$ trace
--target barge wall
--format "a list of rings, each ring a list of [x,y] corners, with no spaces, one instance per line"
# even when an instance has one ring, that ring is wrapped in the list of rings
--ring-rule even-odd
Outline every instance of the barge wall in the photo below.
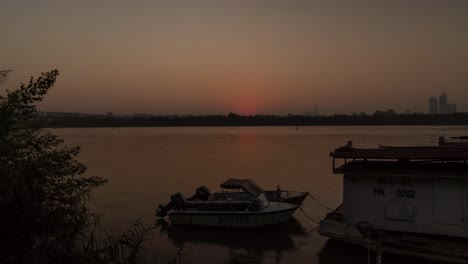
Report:
[[[464,178],[420,177],[386,176],[344,174],[343,215],[345,222],[357,225],[370,225],[374,228],[385,230],[443,235],[468,238],[467,227],[467,205],[468,180]]]

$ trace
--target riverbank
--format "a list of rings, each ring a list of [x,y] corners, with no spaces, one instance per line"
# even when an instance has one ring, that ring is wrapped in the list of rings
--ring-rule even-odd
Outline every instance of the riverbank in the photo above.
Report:
[[[458,113],[446,115],[404,114],[388,114],[375,112],[377,113],[371,115],[362,114],[348,115],[313,116],[295,115],[279,116],[275,115],[257,115],[243,116],[231,113],[227,115],[203,115],[199,116],[189,115],[141,115],[125,116],[103,115],[88,115],[67,113],[63,113],[55,115],[46,115],[38,116],[37,119],[41,126],[46,127],[58,128],[63,127],[171,127],[219,126],[293,126],[297,127],[306,126],[381,126],[385,125],[400,126],[468,126],[468,113]]]

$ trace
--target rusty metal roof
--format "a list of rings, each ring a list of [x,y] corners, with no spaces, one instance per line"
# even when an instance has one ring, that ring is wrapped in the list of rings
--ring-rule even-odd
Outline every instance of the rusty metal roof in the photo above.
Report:
[[[395,175],[418,176],[432,176],[436,175],[446,177],[457,176],[455,177],[464,176],[468,177],[468,146],[464,144],[429,146],[401,147],[381,146],[379,148],[367,149],[353,148],[352,140],[347,145],[339,148],[330,154],[333,158],[333,169],[334,173],[339,173],[369,175]],[[336,164],[336,159],[344,159],[344,164],[340,165]]]
[[[431,146],[401,147],[382,146],[378,148],[368,149],[363,149],[353,148],[351,140],[347,145],[336,149],[334,152],[330,153],[331,156],[335,158],[352,159],[373,159],[396,160],[424,160],[459,161],[468,160],[468,146],[459,144],[451,145]]]
[[[468,163],[452,162],[403,162],[381,161],[370,161],[356,160],[344,164],[339,167],[334,169],[334,173],[343,174],[369,175],[380,176],[395,176],[418,177],[432,177],[436,176],[443,177],[468,177]]]

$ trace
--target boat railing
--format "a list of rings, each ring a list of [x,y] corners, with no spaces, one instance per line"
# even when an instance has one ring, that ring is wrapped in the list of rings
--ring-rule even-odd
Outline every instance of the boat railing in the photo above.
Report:
[[[227,201],[189,201],[188,204],[187,209],[189,210],[198,209],[196,210],[215,211],[231,211],[235,212],[240,211],[245,211],[249,209],[251,207],[252,201],[229,201],[225,200]]]
[[[254,199],[256,200],[252,201],[246,209],[248,211],[259,211],[262,207],[259,202],[258,199]],[[255,207],[256,206],[258,207]]]

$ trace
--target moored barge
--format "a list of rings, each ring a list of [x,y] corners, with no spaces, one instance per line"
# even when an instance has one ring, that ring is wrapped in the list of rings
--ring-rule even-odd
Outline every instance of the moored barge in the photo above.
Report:
[[[373,149],[364,149],[354,148],[351,141],[345,146],[337,149],[330,154],[333,159],[333,173],[343,175],[343,204],[321,220],[318,232],[322,235],[349,243],[358,244],[368,248],[377,250],[377,253],[387,252],[426,258],[434,260],[450,261],[464,263],[468,262],[468,149],[463,143],[442,144],[425,147],[381,147]]]

